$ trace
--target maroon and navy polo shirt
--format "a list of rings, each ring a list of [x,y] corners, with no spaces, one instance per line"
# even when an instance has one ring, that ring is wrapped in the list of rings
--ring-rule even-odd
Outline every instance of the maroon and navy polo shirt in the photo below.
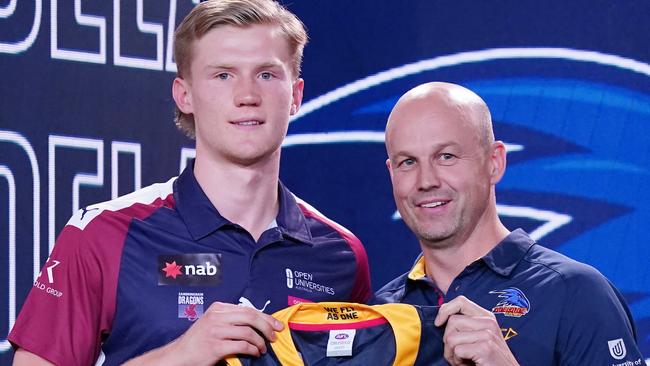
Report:
[[[205,195],[194,176],[192,163],[180,176],[165,183],[155,184],[114,200],[86,207],[73,216],[62,231],[52,252],[35,283],[8,338],[12,343],[56,364],[65,365],[118,365],[149,350],[165,345],[182,334],[215,300],[252,307],[270,314],[295,303],[331,301],[366,302],[371,295],[367,257],[363,246],[354,235],[297,198],[280,183],[279,188],[279,212],[275,221],[256,242],[246,230],[222,217]]]

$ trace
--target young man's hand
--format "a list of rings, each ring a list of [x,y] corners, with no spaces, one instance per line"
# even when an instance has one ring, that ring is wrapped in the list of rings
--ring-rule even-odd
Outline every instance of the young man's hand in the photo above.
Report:
[[[184,334],[166,346],[153,350],[137,358],[133,359],[125,364],[129,366],[144,365],[203,365],[210,366],[230,355],[241,354],[259,356],[267,351],[265,343],[265,339],[272,341],[276,339],[275,332],[283,329],[283,324],[272,317],[256,310],[231,304],[214,302],[204,313]]]

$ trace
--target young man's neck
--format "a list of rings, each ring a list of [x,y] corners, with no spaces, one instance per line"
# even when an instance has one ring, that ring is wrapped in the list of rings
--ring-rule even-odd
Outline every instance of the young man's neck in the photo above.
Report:
[[[203,191],[214,206],[224,218],[239,225],[249,232],[256,242],[276,217],[279,209],[278,189],[279,181],[279,150],[277,153],[265,160],[249,166],[236,165],[230,162],[216,161],[212,159],[203,159],[198,154],[195,161],[194,172],[196,178]]]
[[[477,227],[467,238],[457,239],[457,242],[447,244],[446,246],[437,248],[421,244],[424,256],[427,276],[431,279],[442,292],[446,294],[453,280],[470,264],[486,255],[490,251],[510,233],[497,218],[487,227]]]

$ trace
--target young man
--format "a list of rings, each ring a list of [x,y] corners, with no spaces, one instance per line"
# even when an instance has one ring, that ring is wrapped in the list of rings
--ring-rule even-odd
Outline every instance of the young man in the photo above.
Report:
[[[461,86],[444,83],[427,83],[414,88],[401,97],[390,115],[386,129],[387,162],[397,207],[404,221],[419,239],[423,254],[409,272],[389,283],[376,294],[380,302],[401,302],[420,305],[442,305],[435,322],[437,326],[445,325],[445,358],[452,365],[563,365],[613,365],[642,364],[641,356],[635,341],[635,331],[630,313],[618,291],[595,269],[538,245],[522,230],[510,231],[501,223],[496,210],[495,186],[505,172],[506,152],[503,143],[494,139],[489,110],[481,98]]]
[[[32,290],[9,337],[17,350],[14,360],[15,365],[63,365],[116,364],[212,365],[230,354],[258,355],[266,351],[264,340],[274,340],[282,325],[268,314],[300,301],[366,301],[371,293],[366,253],[356,237],[292,195],[279,181],[280,146],[287,131],[289,116],[297,112],[302,100],[303,82],[299,75],[302,52],[307,36],[300,20],[272,0],[210,0],[197,5],[178,27],[175,39],[175,55],[179,71],[173,85],[178,125],[196,139],[196,159],[178,178],[143,189],[116,200],[92,206],[74,215],[62,232],[38,282],[54,291]]]

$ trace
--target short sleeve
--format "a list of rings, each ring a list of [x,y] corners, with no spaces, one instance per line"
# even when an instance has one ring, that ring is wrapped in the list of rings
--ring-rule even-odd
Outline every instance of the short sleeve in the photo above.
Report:
[[[564,275],[567,282],[567,291],[562,312],[556,349],[556,355],[560,365],[610,365],[639,364],[643,364],[642,357],[636,342],[634,325],[628,307],[620,294],[610,282],[596,270],[586,265],[582,265]]]
[[[44,265],[27,298],[8,338],[15,347],[22,348],[58,365],[92,365],[99,355],[102,338],[108,332],[115,305],[115,293],[118,262],[112,261],[119,254],[110,252],[114,249],[106,245],[105,238],[110,238],[116,228],[105,230],[106,223],[96,220],[83,230],[73,225],[67,225],[62,231],[49,258]]]

